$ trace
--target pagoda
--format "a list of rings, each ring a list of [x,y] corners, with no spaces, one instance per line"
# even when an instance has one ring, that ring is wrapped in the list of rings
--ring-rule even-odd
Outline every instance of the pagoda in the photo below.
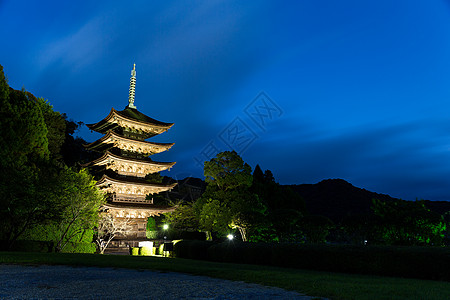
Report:
[[[100,170],[101,177],[97,182],[97,186],[106,192],[107,200],[102,210],[109,212],[118,222],[125,221],[130,222],[131,230],[113,240],[110,247],[136,247],[139,241],[146,241],[146,228],[148,217],[154,216],[167,212],[173,211],[173,208],[155,205],[151,196],[163,192],[171,190],[176,184],[166,185],[158,183],[153,183],[146,179],[147,175],[170,169],[176,162],[155,162],[148,156],[168,150],[175,144],[171,143],[158,143],[145,141],[147,139],[160,134],[172,127],[174,123],[164,123],[151,118],[138,111],[134,104],[136,77],[135,63],[131,75],[128,104],[124,110],[119,111],[112,108],[107,117],[95,124],[86,124],[89,129],[105,135],[96,141],[85,146],[87,149],[101,153],[99,158],[84,165]]]

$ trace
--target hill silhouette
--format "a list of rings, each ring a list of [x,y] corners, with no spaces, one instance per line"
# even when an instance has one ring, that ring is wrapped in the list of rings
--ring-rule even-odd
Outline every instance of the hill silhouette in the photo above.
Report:
[[[371,213],[372,200],[374,198],[385,201],[389,201],[400,200],[387,195],[369,191],[365,189],[359,188],[342,179],[327,179],[315,184],[310,184],[288,185],[304,199],[307,211],[312,214],[322,215],[327,217],[336,222],[340,221],[344,218],[349,216],[366,215]],[[450,202],[444,201],[427,201],[424,202],[429,209],[440,214],[450,211]]]

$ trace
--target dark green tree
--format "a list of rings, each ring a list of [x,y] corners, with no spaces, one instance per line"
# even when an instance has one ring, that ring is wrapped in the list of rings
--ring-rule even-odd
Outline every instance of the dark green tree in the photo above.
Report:
[[[167,213],[165,215],[165,223],[170,224],[173,228],[181,231],[199,229],[199,221],[194,209],[191,203],[184,203],[182,204],[178,204],[173,212]]]
[[[7,241],[7,247],[10,248],[29,226],[48,220],[54,216],[54,210],[52,204],[54,199],[51,194],[52,175],[56,172],[48,162],[49,154],[48,146],[47,129],[43,115],[37,100],[34,96],[24,90],[18,91],[9,88],[2,68],[0,68],[0,154],[1,158],[0,163],[0,221],[1,225],[0,234],[2,239]]]
[[[252,231],[264,217],[264,213],[266,209],[265,205],[260,201],[257,195],[250,191],[250,187],[253,179],[251,172],[251,167],[246,163],[242,159],[235,151],[226,151],[220,153],[214,158],[209,161],[205,162],[204,173],[208,185],[204,194],[194,205],[195,210],[199,219],[199,223],[203,230],[211,230],[223,234],[227,231],[227,227],[239,230],[243,241],[247,241]]]
[[[47,129],[48,149],[50,153],[51,158],[58,160],[62,159],[61,148],[65,141],[66,135],[66,121],[63,115],[53,110],[53,106],[46,100],[42,98],[38,98],[35,100],[38,105],[43,115],[44,119]]]
[[[335,227],[333,222],[328,218],[324,216],[318,215],[307,215],[302,219],[301,224],[302,231],[307,243],[314,243],[314,244],[326,242],[326,239],[329,234],[331,229]]]
[[[403,200],[389,201],[382,201],[377,199],[373,199],[372,209],[376,217],[374,227],[374,237],[380,242],[385,244],[404,245],[441,245],[443,244],[446,227],[445,221],[442,216],[429,210],[423,201],[407,201]]]
[[[56,244],[56,252],[61,251],[73,237],[85,231],[91,231],[98,225],[99,212],[100,208],[104,203],[104,194],[100,192],[96,186],[92,176],[84,169],[77,172],[69,168],[64,168],[59,176],[59,185],[61,189],[58,194],[60,210],[60,223],[59,238]]]
[[[305,207],[303,199],[289,187],[282,186],[276,182],[272,172],[268,169],[263,173],[258,164],[253,173],[253,180],[251,190],[253,193],[257,194],[260,200],[268,208],[267,213],[268,217],[265,222],[265,229],[259,232],[264,233],[275,231],[277,236],[270,241],[277,241],[290,242],[300,239],[301,233],[299,226],[299,222],[305,211]],[[264,234],[266,238],[260,238],[263,240],[274,235]]]

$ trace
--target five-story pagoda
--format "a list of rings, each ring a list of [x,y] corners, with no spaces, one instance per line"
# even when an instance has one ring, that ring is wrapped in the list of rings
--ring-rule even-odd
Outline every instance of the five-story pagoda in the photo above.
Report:
[[[146,240],[146,226],[148,217],[171,211],[169,207],[158,206],[153,203],[153,197],[147,196],[171,190],[176,184],[166,185],[148,182],[146,175],[172,168],[175,163],[157,162],[151,160],[149,156],[168,150],[172,147],[174,143],[158,143],[145,141],[151,137],[163,133],[173,126],[173,123],[164,123],[151,118],[138,111],[134,104],[136,77],[135,64],[131,73],[128,105],[123,111],[117,111],[113,107],[107,117],[95,124],[86,124],[89,129],[105,135],[96,141],[85,146],[89,149],[103,154],[101,157],[85,165],[95,168],[102,168],[102,176],[96,184],[107,193],[107,202],[103,209],[112,215],[118,221],[129,221],[132,229],[111,243],[111,247],[122,247],[128,245],[134,248],[141,241]]]

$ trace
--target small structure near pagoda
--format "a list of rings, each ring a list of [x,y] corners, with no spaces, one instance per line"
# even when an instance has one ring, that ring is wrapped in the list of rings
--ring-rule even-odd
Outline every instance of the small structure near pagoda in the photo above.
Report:
[[[135,64],[131,74],[128,104],[123,111],[117,111],[113,107],[107,117],[95,124],[87,124],[89,129],[105,135],[96,141],[84,146],[88,149],[102,153],[101,157],[85,165],[97,169],[101,169],[101,177],[96,184],[107,193],[107,203],[102,209],[113,216],[118,222],[128,222],[131,228],[127,233],[117,237],[110,244],[110,248],[136,247],[140,241],[146,241],[146,228],[148,217],[155,216],[165,212],[173,211],[170,207],[158,206],[153,203],[152,195],[171,190],[176,184],[167,185],[146,181],[146,175],[170,169],[176,162],[155,162],[148,156],[168,150],[175,144],[171,143],[158,143],[145,141],[147,139],[160,134],[172,127],[174,123],[164,123],[151,118],[138,111],[134,104],[136,75]]]

